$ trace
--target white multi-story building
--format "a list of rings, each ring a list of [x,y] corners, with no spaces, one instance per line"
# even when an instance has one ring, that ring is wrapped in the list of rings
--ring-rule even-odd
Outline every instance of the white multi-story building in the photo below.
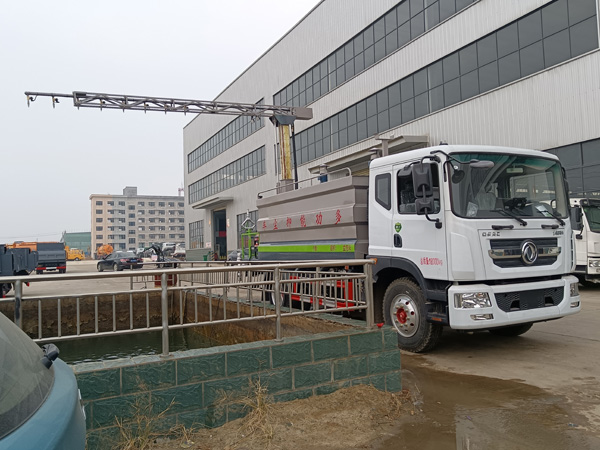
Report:
[[[309,121],[295,121],[296,146],[299,180],[311,176],[325,163],[330,171],[343,167],[365,172],[373,148],[388,147],[390,153],[437,143],[496,145],[530,148],[557,153],[566,167],[571,191],[600,192],[600,63],[598,11],[600,0],[324,0],[234,81],[216,98],[221,101],[286,105],[311,107],[314,117]],[[278,180],[277,132],[268,120],[216,115],[199,115],[184,128],[187,236],[189,248],[210,246],[221,255],[237,247],[241,221],[249,210],[255,219],[257,193],[274,188]]]
[[[136,187],[125,187],[122,195],[110,195],[94,194],[90,195],[91,207],[91,247],[94,253],[98,247],[107,244],[111,245],[115,250],[128,250],[135,251],[139,248],[145,248],[154,243],[173,242],[184,242],[185,238],[184,207],[184,197],[178,196],[160,196],[138,195]]]

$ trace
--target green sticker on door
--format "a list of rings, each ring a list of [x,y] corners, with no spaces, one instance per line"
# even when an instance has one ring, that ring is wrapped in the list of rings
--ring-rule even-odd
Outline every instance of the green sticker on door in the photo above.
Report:
[[[401,231],[402,227],[401,223],[397,222],[395,225],[395,230],[398,234]]]

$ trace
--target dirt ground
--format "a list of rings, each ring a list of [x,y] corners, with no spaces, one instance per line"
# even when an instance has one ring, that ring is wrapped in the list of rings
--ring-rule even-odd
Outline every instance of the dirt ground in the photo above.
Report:
[[[405,391],[396,394],[381,392],[370,386],[362,385],[339,390],[329,395],[319,396],[284,403],[255,405],[251,413],[244,418],[233,421],[215,429],[202,430],[190,436],[183,436],[181,432],[179,438],[167,441],[161,440],[150,448],[154,450],[167,450],[184,449],[205,450],[304,449],[308,450],[327,449],[370,449],[377,448],[378,444],[397,424],[398,419],[403,416],[415,414],[409,393]]]

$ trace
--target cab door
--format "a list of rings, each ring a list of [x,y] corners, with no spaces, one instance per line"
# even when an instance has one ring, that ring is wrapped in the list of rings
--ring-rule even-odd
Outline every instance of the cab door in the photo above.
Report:
[[[368,222],[369,236],[369,255],[374,256],[391,257],[392,235],[390,232],[393,222],[393,213],[394,197],[393,178],[390,165],[378,170],[372,170],[370,174],[369,203],[369,218]]]
[[[395,179],[396,192],[394,196],[396,201],[393,207],[393,234],[392,259],[395,266],[402,267],[411,267],[420,271],[424,278],[447,280],[447,258],[443,217],[443,197],[440,193],[440,165],[434,162],[429,164],[432,176],[432,192],[434,208],[433,212],[428,215],[429,219],[424,215],[417,214],[416,196],[414,191],[413,174],[413,165],[407,164],[394,165],[392,175]],[[437,229],[435,220],[439,220],[441,227]]]

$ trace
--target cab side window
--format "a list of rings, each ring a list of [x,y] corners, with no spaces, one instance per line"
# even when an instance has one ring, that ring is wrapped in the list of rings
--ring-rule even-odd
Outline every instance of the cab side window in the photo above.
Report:
[[[378,204],[382,206],[387,210],[391,210],[391,174],[383,174],[375,176],[375,198]]]

